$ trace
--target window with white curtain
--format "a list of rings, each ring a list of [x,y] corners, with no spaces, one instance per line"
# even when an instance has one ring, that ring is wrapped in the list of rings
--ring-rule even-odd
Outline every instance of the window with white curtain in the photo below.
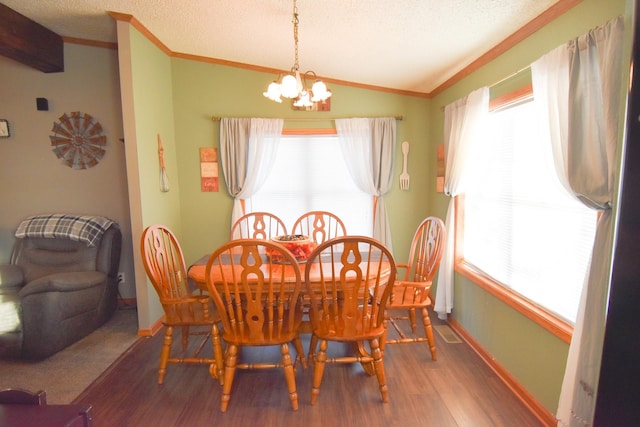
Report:
[[[372,222],[373,198],[357,188],[347,169],[338,140],[337,135],[282,135],[274,165],[263,187],[251,198],[248,210],[273,212],[283,220],[290,232],[296,219],[305,212],[313,210],[320,210],[332,212],[341,218],[349,234],[372,236]]]
[[[575,322],[580,295],[588,268],[596,227],[596,213],[571,197],[560,184],[554,171],[547,133],[535,121],[534,102],[531,98],[525,102],[490,113],[486,129],[487,137],[473,163],[471,184],[465,193],[464,201],[462,258],[501,284],[555,315],[571,323]]]

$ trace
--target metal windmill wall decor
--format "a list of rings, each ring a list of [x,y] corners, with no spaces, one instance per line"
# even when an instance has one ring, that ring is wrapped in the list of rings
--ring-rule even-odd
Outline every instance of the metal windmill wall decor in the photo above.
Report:
[[[59,119],[59,121],[54,123],[53,129],[54,135],[50,135],[52,150],[56,155],[66,165],[74,169],[86,169],[97,165],[105,154],[106,136],[102,135],[103,129],[99,122],[89,114],[80,112],[64,113]]]

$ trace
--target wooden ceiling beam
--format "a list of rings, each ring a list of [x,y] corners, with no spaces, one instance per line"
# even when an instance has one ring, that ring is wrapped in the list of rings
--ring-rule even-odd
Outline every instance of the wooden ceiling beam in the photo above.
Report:
[[[26,65],[46,73],[60,72],[64,71],[63,41],[62,37],[41,25],[0,3],[0,54]]]

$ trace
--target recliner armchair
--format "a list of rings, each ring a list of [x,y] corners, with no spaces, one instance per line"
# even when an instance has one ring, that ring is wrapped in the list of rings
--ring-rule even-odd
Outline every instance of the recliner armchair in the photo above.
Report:
[[[117,223],[102,217],[80,217],[68,215],[49,215],[29,218],[23,222],[16,233],[17,237],[10,264],[0,266],[0,356],[38,360],[46,358],[84,337],[103,324],[112,316],[117,306],[117,278],[121,248],[121,232]]]

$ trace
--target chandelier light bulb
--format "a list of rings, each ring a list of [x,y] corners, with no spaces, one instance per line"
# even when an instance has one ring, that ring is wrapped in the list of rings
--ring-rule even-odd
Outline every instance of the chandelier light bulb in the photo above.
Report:
[[[274,81],[270,83],[268,87],[267,92],[263,92],[263,95],[273,101],[280,103],[282,103],[281,94],[281,86],[275,81]]]
[[[312,107],[313,103],[310,98],[309,92],[305,90],[303,90],[300,94],[298,98],[294,101],[293,105],[297,107]]]
[[[324,101],[329,98],[332,94],[330,90],[328,90],[325,83],[319,80],[316,80],[312,87],[312,96],[311,101],[315,102]]]
[[[281,95],[286,98],[296,98],[299,92],[296,78],[292,75],[288,74],[282,78],[281,85]]]

